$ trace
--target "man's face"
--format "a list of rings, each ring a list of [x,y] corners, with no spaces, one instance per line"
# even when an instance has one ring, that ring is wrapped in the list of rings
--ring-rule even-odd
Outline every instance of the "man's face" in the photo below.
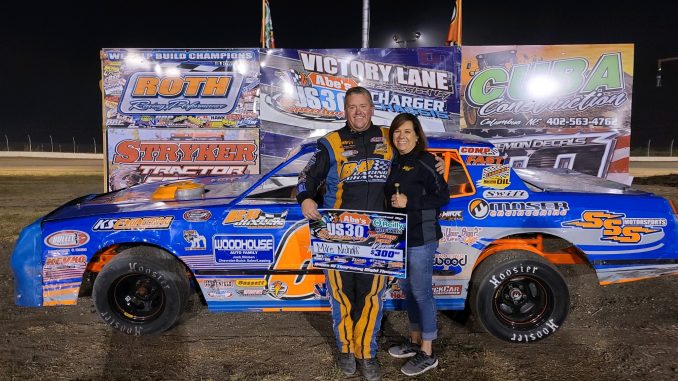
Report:
[[[363,94],[357,93],[345,98],[345,115],[349,126],[355,131],[365,131],[370,125],[373,112],[373,107],[368,96]]]

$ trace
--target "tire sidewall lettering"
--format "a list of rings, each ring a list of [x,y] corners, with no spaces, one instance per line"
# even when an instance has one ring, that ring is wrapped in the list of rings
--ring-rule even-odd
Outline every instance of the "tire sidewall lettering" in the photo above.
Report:
[[[131,273],[136,273],[146,275],[156,280],[160,284],[162,288],[167,290],[171,289],[171,285],[162,274],[161,272],[152,269],[152,267],[138,262],[130,262],[128,265]]]
[[[540,267],[541,266],[530,265],[526,265],[520,264],[510,268],[502,269],[496,272],[489,277],[488,282],[492,285],[494,289],[498,288],[502,283],[511,277],[517,275],[521,275],[525,274],[532,275],[536,274]]]
[[[555,333],[560,327],[560,326],[555,323],[554,318],[550,318],[547,322],[544,323],[540,326],[533,330],[518,333],[514,332],[508,337],[508,341],[519,343],[526,343],[539,340],[544,339]]]

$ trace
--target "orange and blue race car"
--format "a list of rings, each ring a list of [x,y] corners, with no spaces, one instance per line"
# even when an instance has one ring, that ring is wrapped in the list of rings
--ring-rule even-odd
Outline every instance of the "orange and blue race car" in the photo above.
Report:
[[[104,194],[89,195],[72,200],[23,229],[12,256],[17,305],[30,307],[73,305],[90,290],[99,315],[111,328],[133,335],[163,332],[176,324],[192,292],[197,292],[210,310],[217,312],[238,311],[266,312],[330,310],[324,273],[312,265],[308,221],[304,220],[294,194],[298,174],[316,148],[307,142],[267,174],[196,178],[182,181],[147,183]],[[428,149],[443,159],[451,197],[439,216],[443,233],[435,260],[433,288],[439,310],[462,310],[469,307],[482,326],[499,339],[515,342],[531,342],[549,337],[562,327],[570,308],[568,285],[558,266],[579,264],[594,267],[601,285],[678,273],[678,219],[676,208],[667,199],[613,182],[563,169],[513,168],[511,158],[503,157],[492,144],[467,134],[431,135]],[[385,309],[402,309],[403,294],[394,280],[386,293]]]

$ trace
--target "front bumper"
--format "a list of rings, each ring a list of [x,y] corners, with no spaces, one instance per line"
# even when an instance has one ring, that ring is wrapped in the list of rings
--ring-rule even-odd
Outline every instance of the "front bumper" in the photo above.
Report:
[[[18,306],[33,307],[37,307],[42,306],[43,302],[42,293],[42,232],[41,227],[42,217],[22,230],[20,234],[11,258],[11,266],[14,274],[15,290],[15,302]]]

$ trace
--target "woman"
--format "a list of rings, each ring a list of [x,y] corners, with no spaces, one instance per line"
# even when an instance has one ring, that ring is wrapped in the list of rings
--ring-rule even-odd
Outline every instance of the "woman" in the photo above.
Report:
[[[438,361],[432,350],[432,341],[437,338],[436,308],[432,290],[432,272],[434,257],[442,231],[437,219],[439,208],[449,202],[449,190],[443,177],[435,171],[436,160],[435,156],[425,151],[427,143],[422,127],[416,116],[408,113],[401,113],[393,120],[389,132],[389,142],[396,149],[397,153],[391,167],[385,190],[387,202],[392,212],[407,213],[407,279],[400,279],[401,285],[406,297],[408,317],[410,322],[410,342],[389,348],[389,354],[397,358],[411,358],[400,370],[405,374],[411,376],[418,375],[437,366]]]

